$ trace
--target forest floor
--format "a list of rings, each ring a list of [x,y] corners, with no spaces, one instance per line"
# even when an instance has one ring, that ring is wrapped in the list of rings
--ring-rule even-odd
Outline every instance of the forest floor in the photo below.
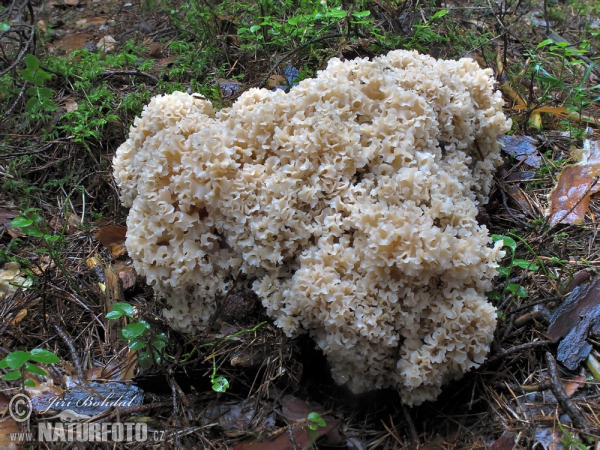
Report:
[[[352,0],[323,2],[182,0],[175,2],[106,0],[3,1],[0,11],[0,333],[0,448],[63,448],[374,449],[527,448],[600,448],[600,294],[596,296],[600,250],[596,246],[598,204],[595,197],[600,166],[598,119],[600,92],[600,4],[593,0],[490,0],[448,1]],[[471,58],[492,71],[505,99],[505,112],[513,121],[488,204],[480,211],[483,222],[508,250],[489,300],[498,308],[498,328],[486,363],[445,387],[438,400],[408,409],[393,390],[355,396],[333,382],[325,358],[307,336],[288,339],[263,313],[255,310],[244,326],[216,326],[197,336],[178,334],[161,315],[163,305],[134,270],[124,245],[126,210],[121,205],[112,172],[112,160],[136,116],[154,95],[178,91],[202,93],[218,108],[229,106],[247,88],[288,89],[293,80],[311,77],[333,57],[372,57],[396,48],[415,49],[441,59]],[[38,441],[42,424],[57,418],[65,422],[143,425],[148,435],[140,442],[73,442],[59,433]],[[15,416],[15,397],[25,394],[30,402]]]

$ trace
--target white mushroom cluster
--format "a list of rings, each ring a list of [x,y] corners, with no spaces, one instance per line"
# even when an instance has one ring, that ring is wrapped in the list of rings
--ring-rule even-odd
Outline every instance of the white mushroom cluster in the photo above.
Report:
[[[494,92],[490,70],[481,70],[473,60],[441,61],[413,52],[398,50],[372,60],[332,61],[315,78],[302,81],[288,92],[253,89],[246,92],[229,108],[216,111],[208,100],[179,92],[153,98],[131,128],[129,138],[117,151],[113,167],[124,205],[130,208],[126,246],[137,270],[170,305],[164,314],[180,331],[191,332],[203,328],[239,274],[250,281],[268,314],[289,336],[308,331],[330,362],[334,379],[357,393],[385,387],[396,388],[405,402],[412,405],[435,399],[444,383],[483,363],[496,325],[495,310],[485,299],[502,252],[476,220],[477,204],[486,200],[494,169],[500,161],[497,136],[511,127],[503,112],[500,92]]]

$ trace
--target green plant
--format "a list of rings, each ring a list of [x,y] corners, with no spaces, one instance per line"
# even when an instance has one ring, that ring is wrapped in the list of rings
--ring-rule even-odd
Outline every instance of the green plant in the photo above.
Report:
[[[30,96],[26,104],[26,109],[28,118],[33,121],[38,120],[45,123],[51,116],[49,114],[54,112],[59,106],[51,99],[55,93],[51,88],[44,87],[45,82],[51,78],[51,74],[40,68],[40,63],[35,55],[27,54],[24,59],[26,68],[21,71],[21,77],[27,82],[34,85],[26,90],[27,95]]]
[[[123,302],[113,304],[113,310],[106,314],[107,319],[116,320],[125,317],[131,319],[131,322],[121,329],[117,331],[118,336],[123,342],[127,343],[129,349],[138,352],[138,361],[141,368],[149,368],[154,364],[162,364],[164,349],[168,343],[168,339],[165,333],[157,332],[146,320],[136,320],[134,316],[134,310],[131,304]]]
[[[316,448],[314,442],[318,437],[318,429],[327,426],[326,421],[322,418],[320,414],[316,412],[310,412],[307,416],[307,430],[306,430],[309,435],[311,439],[311,448]]]
[[[510,262],[505,266],[498,267],[498,272],[500,275],[505,277],[506,281],[502,292],[494,291],[488,292],[487,295],[491,300],[502,301],[508,292],[521,298],[525,298],[529,295],[527,290],[520,283],[510,283],[509,281],[512,270],[516,267],[526,270],[537,271],[540,267],[532,262],[522,259],[515,259],[515,252],[517,245],[515,241],[512,237],[500,235],[492,235],[493,242],[502,241],[504,246],[510,249]]]
[[[563,425],[558,421],[558,426],[564,436],[560,440],[564,447],[568,449],[574,448],[582,450],[588,450],[588,446],[581,442],[578,437],[574,434],[565,429]]]
[[[212,356],[213,368],[211,375],[211,382],[213,391],[221,393],[226,391],[229,387],[229,382],[225,377],[216,375],[216,362],[215,355],[213,352]]]
[[[47,364],[53,364],[59,362],[60,358],[50,351],[38,348],[30,351],[15,351],[6,356],[4,359],[0,360],[0,369],[12,369],[2,376],[4,381],[18,380],[22,381],[23,386],[34,387],[37,386],[33,380],[24,378],[26,373],[37,375],[45,376],[49,375],[46,371],[32,362]]]

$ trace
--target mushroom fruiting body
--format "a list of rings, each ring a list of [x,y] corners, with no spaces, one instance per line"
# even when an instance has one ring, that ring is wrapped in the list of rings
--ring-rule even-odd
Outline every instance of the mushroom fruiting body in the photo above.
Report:
[[[114,170],[124,205],[130,208],[126,246],[136,268],[170,305],[163,314],[184,333],[202,329],[215,311],[216,301],[224,296],[240,272],[246,277],[272,320],[290,336],[308,331],[330,361],[334,379],[356,393],[389,386],[397,389],[405,403],[418,404],[436,397],[444,383],[483,363],[496,325],[495,310],[485,298],[502,252],[476,220],[478,203],[486,201],[495,167],[501,162],[496,137],[511,127],[503,112],[500,92],[494,92],[490,70],[481,70],[473,60],[443,61],[399,49],[377,59],[333,60],[313,79],[305,79],[288,92],[249,89],[229,108],[216,111],[208,100],[179,92],[153,98],[131,128],[129,138],[117,151]]]

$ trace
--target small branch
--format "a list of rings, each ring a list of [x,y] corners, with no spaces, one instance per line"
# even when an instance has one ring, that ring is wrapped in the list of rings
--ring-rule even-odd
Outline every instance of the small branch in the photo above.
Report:
[[[514,346],[508,349],[502,351],[498,353],[486,361],[488,365],[493,363],[499,360],[504,358],[509,355],[523,350],[552,344],[552,340],[542,340],[540,341],[536,341]]]
[[[574,426],[583,430],[587,429],[585,420],[578,410],[576,408],[567,395],[559,379],[556,361],[549,351],[545,354],[548,367],[548,371],[550,376],[551,385],[550,387],[553,393],[563,410],[568,414],[572,421]]]

